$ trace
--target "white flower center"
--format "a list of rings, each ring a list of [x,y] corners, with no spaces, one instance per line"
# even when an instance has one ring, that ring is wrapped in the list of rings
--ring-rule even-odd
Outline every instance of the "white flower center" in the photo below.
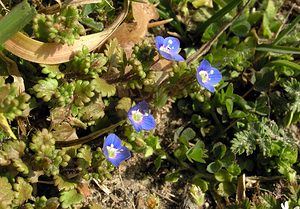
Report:
[[[206,83],[209,79],[208,73],[205,71],[201,71],[199,72],[199,76],[200,76],[203,83]]]
[[[114,148],[114,145],[112,144],[109,146],[107,146],[108,153],[108,157],[111,158],[115,158],[119,152],[118,149]]]
[[[137,123],[140,123],[142,120],[145,114],[142,113],[138,110],[134,111],[132,111],[132,116],[133,120]]]

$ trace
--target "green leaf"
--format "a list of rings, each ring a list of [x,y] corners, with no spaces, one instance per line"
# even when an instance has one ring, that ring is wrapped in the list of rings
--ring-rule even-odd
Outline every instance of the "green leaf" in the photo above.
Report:
[[[42,68],[43,66],[42,73],[47,74],[48,74],[49,79],[50,78],[54,78],[59,79],[64,78],[64,75],[61,71],[60,73],[59,66],[60,65],[42,65],[41,63]]]
[[[90,146],[84,145],[83,147],[79,149],[77,156],[79,158],[85,161],[86,166],[91,166],[93,156],[92,155],[91,149]]]
[[[175,171],[177,172],[169,173],[165,176],[165,181],[171,182],[174,183],[178,181],[181,176],[179,172]]]
[[[11,185],[6,177],[0,177],[0,183],[1,187],[0,194],[0,209],[5,209],[10,208],[10,206],[14,198],[14,193]]]
[[[14,159],[13,161],[13,165],[16,167],[17,171],[21,172],[25,174],[28,174],[29,173],[29,169],[27,165],[21,160],[23,159]]]
[[[220,159],[222,159],[224,156],[226,152],[226,148],[227,149],[225,145],[223,143],[219,142],[217,144],[216,142],[213,146],[212,151],[215,157],[215,158]]]
[[[236,190],[236,188],[234,184],[226,182],[222,182],[224,183],[220,183],[218,186],[217,192],[220,196],[227,197],[228,197],[234,194]]]
[[[52,96],[54,96],[57,91],[58,85],[58,81],[55,79],[50,78],[46,78],[46,80],[40,80],[33,88],[36,93],[38,93],[35,95],[39,98],[41,98],[46,102],[51,100]]]
[[[83,122],[88,122],[90,126],[90,124],[94,124],[95,121],[100,118],[103,118],[105,114],[104,110],[105,106],[100,96],[97,100],[92,102],[87,105],[86,105],[81,108],[79,113],[78,116]]]
[[[188,142],[193,139],[195,138],[196,134],[196,132],[191,128],[186,128],[186,130],[185,128],[181,134],[180,133],[179,141],[185,145],[188,146]]]
[[[13,186],[14,190],[16,191],[15,195],[14,204],[19,205],[21,205],[30,198],[32,197],[32,193],[33,189],[32,186],[21,177],[17,177],[16,183]]]
[[[24,27],[31,21],[36,13],[36,10],[32,7],[30,5],[27,1],[22,1],[21,3],[17,5],[11,10],[9,14],[3,17],[0,21],[0,29],[1,27],[0,34],[0,45],[1,45],[8,39],[23,28]]]
[[[115,95],[116,91],[116,87],[114,85],[110,84],[109,84],[103,79],[98,77],[92,80],[92,84],[95,88],[95,91],[99,93],[101,93],[102,97],[106,97],[104,96],[110,97],[114,95]]]
[[[260,71],[255,73],[255,77],[254,88],[259,91],[267,91],[270,87],[271,83],[275,81],[275,77],[274,70],[270,68],[266,67],[264,69],[263,67]]]
[[[244,112],[240,110],[235,110],[230,116],[230,118],[243,118],[247,116],[248,115]]]
[[[247,21],[247,17],[244,15],[243,15],[240,17],[234,22],[233,23],[230,28],[230,29],[234,34],[238,36],[243,37],[247,35],[251,28],[251,26],[249,22]]]
[[[186,155],[191,162],[193,162],[193,160],[197,162],[204,163],[205,163],[204,157],[205,158],[209,157],[206,155],[207,149],[206,151],[205,146],[203,142],[199,140],[194,147],[190,148],[186,153]]]
[[[270,64],[277,66],[283,66],[288,67],[296,71],[297,73],[297,70],[299,74],[300,72],[300,65],[294,62],[293,62],[286,60],[273,60],[275,61],[271,61]]]
[[[66,191],[73,189],[75,189],[77,186],[78,182],[65,178],[64,177],[59,175],[55,175],[54,178],[54,183],[56,187],[57,185],[58,190],[61,191],[63,190]]]
[[[233,103],[232,99],[226,99],[225,102],[226,108],[229,115],[231,115],[231,114],[233,110],[234,103]]]
[[[203,192],[205,192],[209,189],[208,188],[209,183],[207,181],[203,180],[201,175],[196,175],[193,179],[192,181],[194,182],[192,183],[200,187]]]
[[[238,164],[234,163],[233,163],[228,167],[226,168],[228,172],[234,176],[236,176],[240,175],[241,171],[241,169]]]
[[[118,102],[117,107],[116,105],[116,110],[122,110],[126,112],[127,113],[131,107],[131,102],[132,104],[131,98],[127,97],[122,97]]]
[[[222,182],[231,182],[233,177],[229,172],[224,169],[223,169],[219,170],[219,171],[215,173],[215,177],[217,181]]]
[[[81,203],[84,200],[83,195],[82,195],[75,190],[76,189],[72,189],[68,191],[64,191],[59,194],[61,195],[59,199],[62,204],[60,205],[64,208],[71,208],[77,204]]]
[[[217,160],[216,161],[209,164],[206,169],[209,173],[215,173],[219,171],[222,167],[223,166],[221,161]]]
[[[87,26],[93,30],[95,32],[99,32],[103,30],[104,28],[104,24],[101,22],[96,22],[95,19],[88,17],[82,17],[80,20],[81,23]]]
[[[75,86],[74,95],[75,96],[74,103],[78,106],[84,106],[84,104],[90,102],[92,97],[96,94],[93,92],[96,87],[96,85],[95,87],[92,80],[91,84],[89,81],[85,80],[86,81],[78,80],[75,82]]]

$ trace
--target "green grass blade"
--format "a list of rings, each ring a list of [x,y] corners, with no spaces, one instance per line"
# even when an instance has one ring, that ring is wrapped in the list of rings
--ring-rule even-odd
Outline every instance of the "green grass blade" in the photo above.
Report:
[[[196,36],[197,36],[203,33],[208,26],[213,23],[217,21],[219,21],[228,13],[233,9],[243,2],[242,0],[233,0],[224,7],[216,13],[210,18],[205,22],[204,23],[199,25],[196,30]]]
[[[270,64],[276,65],[279,66],[284,66],[288,67],[292,69],[300,72],[300,65],[290,61],[286,60],[274,60],[276,61],[272,61]]]
[[[300,49],[298,48],[289,47],[281,46],[265,45],[261,45],[257,47],[256,50],[257,51],[270,52],[282,54],[300,54]]]
[[[291,32],[298,23],[300,20],[300,15],[296,17],[286,29],[282,31],[274,41],[272,44],[275,45],[279,43],[285,36]]]
[[[32,7],[31,7],[27,1],[23,1],[23,2],[15,6],[8,15],[4,16],[0,21],[0,29],[1,27],[0,34],[0,45],[4,44],[3,43],[17,32],[19,31],[30,22],[36,13],[36,10]]]

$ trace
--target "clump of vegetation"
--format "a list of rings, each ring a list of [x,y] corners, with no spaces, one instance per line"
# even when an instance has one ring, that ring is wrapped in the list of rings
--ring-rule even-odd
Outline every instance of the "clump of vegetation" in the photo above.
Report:
[[[171,1],[150,1],[148,7],[159,13],[161,19],[173,18],[171,23],[151,29],[139,29],[140,25],[147,17],[139,16],[140,7],[147,3],[135,2],[124,1],[124,7],[119,9],[119,1],[103,1],[88,4],[61,2],[50,7],[26,3],[25,9],[31,8],[26,27],[16,15],[21,6],[12,7],[6,18],[20,22],[19,26],[26,33],[46,43],[31,41],[38,49],[25,42],[18,43],[21,50],[27,49],[33,59],[12,54],[7,47],[15,33],[14,24],[4,29],[11,34],[11,39],[3,44],[0,54],[0,128],[0,184],[2,188],[0,195],[0,208],[97,208],[101,207],[90,194],[90,187],[92,181],[102,182],[111,180],[117,167],[130,165],[132,157],[141,162],[147,161],[155,173],[160,173],[161,181],[185,186],[188,197],[179,201],[178,205],[212,208],[297,208],[300,204],[298,155],[299,151],[300,93],[299,36],[298,26],[300,19],[295,13],[294,7],[288,8],[284,1],[266,0],[261,2],[251,1],[199,1],[195,0]],[[64,63],[54,54],[44,54],[53,47],[75,50],[80,43],[80,51],[73,51]],[[162,198],[149,192],[146,201],[147,208],[161,208]],[[90,35],[103,31],[102,46],[95,50],[88,43]],[[115,23],[115,29],[108,26],[128,12],[126,24]],[[108,39],[114,30],[125,30],[126,38],[116,32],[114,38]],[[32,62],[42,55],[45,62]],[[271,192],[274,188],[281,187],[277,194]],[[171,121],[181,121],[174,126]],[[159,3],[156,9],[151,3]]]

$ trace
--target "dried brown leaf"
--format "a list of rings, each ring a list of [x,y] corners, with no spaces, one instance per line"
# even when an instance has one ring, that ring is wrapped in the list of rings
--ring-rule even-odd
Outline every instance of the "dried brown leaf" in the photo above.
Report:
[[[149,3],[132,2],[132,14],[134,19],[134,23],[124,23],[113,33],[112,38],[117,38],[120,44],[124,49],[126,53],[127,57],[129,57],[130,56],[132,51],[132,47],[137,43],[143,38],[144,38],[148,30],[148,25],[150,20],[154,19],[158,19],[158,14],[154,5]]]

